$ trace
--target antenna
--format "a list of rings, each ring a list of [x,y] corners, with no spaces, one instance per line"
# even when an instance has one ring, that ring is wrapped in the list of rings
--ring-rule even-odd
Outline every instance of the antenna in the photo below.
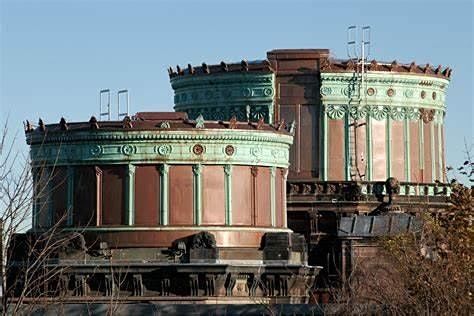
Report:
[[[354,25],[347,27],[347,54],[349,59],[357,59],[358,57],[356,45],[357,39],[357,27]]]
[[[119,90],[117,93],[117,97],[118,119],[120,120],[121,117],[125,117],[129,115],[129,106],[130,102],[129,91],[127,90]],[[124,112],[121,112],[120,107],[120,97],[122,94],[126,95],[126,107]]]
[[[101,121],[102,117],[107,116],[107,120],[110,120],[111,118],[110,98],[110,90],[108,89],[102,89],[104,90],[100,90],[99,95],[100,111],[99,109],[99,118]],[[103,103],[103,96],[106,96],[106,104]],[[104,111],[104,106],[106,107],[105,110],[107,111]]]

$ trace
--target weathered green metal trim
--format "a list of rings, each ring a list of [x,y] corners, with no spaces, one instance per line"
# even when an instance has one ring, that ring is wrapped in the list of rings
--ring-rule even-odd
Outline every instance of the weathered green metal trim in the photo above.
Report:
[[[391,122],[390,118],[387,118],[386,121],[386,168],[387,178],[391,177],[392,174],[391,165],[392,142],[392,133]]]
[[[171,79],[171,85],[175,92],[174,101],[176,111],[186,111],[191,118],[195,118],[201,113],[205,119],[212,120],[228,120],[231,116],[235,115],[238,120],[246,120],[246,107],[250,106],[250,120],[254,121],[263,116],[266,122],[272,122],[273,116],[273,104],[275,92],[274,80],[275,76],[272,72],[228,72],[230,73],[211,74],[203,76],[178,76]]]
[[[136,132],[110,131],[99,134],[92,131],[77,133],[83,135],[70,135],[62,137],[48,137],[45,144],[32,144],[30,154],[34,162],[39,161],[47,165],[58,166],[81,164],[89,165],[93,164],[154,163],[184,164],[201,163],[221,165],[228,164],[288,167],[289,150],[293,137],[286,134],[261,131],[249,131],[243,130],[235,132],[200,129],[202,130],[176,131],[169,138],[157,131]],[[201,145],[204,150],[201,154],[193,153],[193,147],[197,144]],[[225,150],[228,145],[233,145],[234,151],[230,154]]]
[[[370,114],[367,114],[366,121],[366,138],[367,158],[366,156],[367,162],[367,178],[366,176],[367,181],[372,181],[373,177],[373,152],[372,147],[373,149],[372,138],[372,120],[369,115]]]
[[[202,221],[202,166],[201,164],[197,164],[192,166],[194,177],[193,175],[194,197],[194,203],[193,201],[194,209],[194,224],[196,225],[200,225]]]
[[[352,149],[350,148],[349,135],[350,130],[349,132],[350,126],[349,128],[350,121],[348,112],[344,117],[344,144],[343,142],[344,147],[344,151],[345,179],[346,181],[350,180],[351,167],[350,165],[351,161],[350,152]]]
[[[225,165],[224,168],[224,179],[225,201],[225,224],[228,225],[232,225],[232,165]]]
[[[73,220],[74,198],[74,169],[72,166],[68,166],[67,169],[67,217],[66,222],[67,226],[69,226],[73,225]]]
[[[162,164],[159,169],[160,173],[160,212],[159,217],[161,225],[168,225],[169,221],[169,164]]]
[[[135,193],[135,166],[132,164],[128,164],[127,166],[125,184],[125,207],[126,221],[126,225],[133,226],[135,222],[135,207],[134,209],[135,201],[134,197]]]
[[[430,130],[431,142],[430,140],[431,148],[431,181],[434,182],[436,178],[436,168],[435,149],[435,144],[434,125],[434,121],[430,122]]]
[[[275,227],[276,225],[276,209],[275,211],[276,205],[276,168],[271,166],[270,171],[270,201],[271,221],[271,226]]]
[[[321,105],[321,112],[322,122],[321,126],[322,130],[321,144],[322,152],[322,160],[321,158],[322,167],[321,165],[322,180],[327,181],[328,179],[328,140],[329,142],[328,135],[328,118],[325,109],[325,105]]]
[[[405,117],[404,124],[404,130],[405,160],[405,181],[410,182],[411,180],[411,165],[410,158],[411,160],[410,149],[410,138],[409,119]]]
[[[364,80],[365,90],[370,89],[370,94],[366,91],[364,91],[364,104],[371,106],[377,106],[381,105],[393,108],[399,106],[406,108],[432,108],[444,110],[446,105],[444,104],[446,91],[449,84],[449,80],[437,77],[422,75],[380,72],[374,71],[368,71]],[[350,86],[353,85],[357,92],[360,82],[354,83],[354,72],[340,73],[342,72],[328,73],[321,73],[321,90],[322,101],[327,104],[349,104],[351,100],[359,97],[351,92]],[[393,112],[394,117],[397,117],[399,113]]]
[[[444,176],[443,163],[444,149],[442,143],[442,133],[443,125],[444,124],[440,123],[438,125],[437,131],[438,129],[438,161],[439,175],[438,180],[442,182],[444,181]]]

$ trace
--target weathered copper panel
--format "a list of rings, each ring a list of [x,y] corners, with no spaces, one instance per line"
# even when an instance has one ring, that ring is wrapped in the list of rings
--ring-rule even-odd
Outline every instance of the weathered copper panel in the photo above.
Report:
[[[135,225],[140,226],[156,226],[159,222],[160,189],[160,176],[158,166],[154,165],[144,165],[142,166],[136,166],[135,173]]]
[[[112,232],[108,231],[102,232],[85,232],[86,240],[97,243],[97,240],[108,242],[109,247],[114,248],[139,247],[170,247],[175,240],[201,232],[198,228],[195,230],[161,231],[124,231]],[[222,230],[210,232],[216,237],[216,243],[218,247],[230,247],[237,248],[260,247],[262,238],[265,232],[246,231],[243,227],[241,231],[228,231]]]
[[[440,166],[439,152],[440,150],[438,133],[439,127],[440,129],[439,124],[435,124],[434,127],[434,149],[435,156],[431,159],[434,159],[435,163],[435,170],[434,179],[437,180],[442,181],[440,173],[439,174]]]
[[[405,157],[404,134],[404,125],[403,121],[392,121],[391,124],[391,170],[392,176],[397,178],[400,181],[405,181]]]
[[[275,200],[276,226],[279,227],[283,227],[283,216],[285,216],[284,211],[285,213],[284,198],[286,193],[285,190],[286,186],[283,180],[283,174],[285,170],[281,168],[277,168],[276,172],[275,187]]]
[[[376,120],[372,120],[372,132],[373,154],[373,181],[382,181],[386,180],[387,176],[386,144],[386,121],[384,120],[380,121]]]
[[[124,202],[125,170],[125,166],[101,166],[102,173],[102,225],[121,225],[125,223],[125,207]]]
[[[431,182],[432,180],[432,168],[431,145],[432,141],[431,136],[431,126],[432,122],[428,122],[430,123],[423,123],[424,135],[424,182]]]
[[[411,170],[410,172],[411,182],[422,182],[422,174],[420,166],[420,160],[419,149],[420,143],[419,122],[417,121],[409,121],[410,139],[410,164]]]
[[[270,169],[267,167],[259,167],[257,176],[256,197],[255,195],[256,203],[256,226],[271,226],[271,207],[270,203],[271,199],[270,192]]]
[[[202,225],[225,225],[225,201],[224,178],[224,171],[223,166],[217,166],[205,165],[202,170]]]
[[[192,166],[184,165],[174,165],[170,166],[169,175],[169,221],[170,225],[192,225],[194,221],[193,210],[193,177]]]
[[[329,118],[328,123],[328,164],[328,180],[345,180],[344,155],[344,120],[330,120]]]
[[[232,225],[245,225],[250,226],[252,223],[253,212],[252,209],[252,182],[251,167],[245,166],[233,166],[232,169]]]
[[[60,167],[54,167],[51,182],[52,207],[54,223],[59,223],[63,226],[66,222],[67,206],[67,179],[66,168]]]
[[[91,166],[76,166],[74,169],[74,187],[73,210],[73,222],[75,226],[96,226],[97,196],[97,188],[95,167]]]

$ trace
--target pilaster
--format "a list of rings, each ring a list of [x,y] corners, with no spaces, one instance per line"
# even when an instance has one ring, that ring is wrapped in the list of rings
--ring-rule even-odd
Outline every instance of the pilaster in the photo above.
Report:
[[[276,203],[276,168],[274,167],[270,167],[270,200],[271,220],[271,226],[276,226],[276,213],[275,209]]]
[[[194,193],[194,224],[196,225],[200,225],[202,221],[202,165],[200,164],[196,164],[198,165],[193,165],[192,169],[194,175],[193,179]]]
[[[224,179],[225,201],[225,224],[228,225],[232,225],[232,165],[225,165],[224,168]]]
[[[135,189],[135,166],[132,164],[128,164],[126,172],[125,193],[125,211],[127,215],[126,220],[126,224],[133,227],[135,220],[135,211],[134,207],[135,201],[134,197]]]
[[[169,164],[162,164],[159,169],[160,175],[160,213],[158,218],[160,218],[160,225],[168,225],[169,221]]]
[[[404,121],[404,146],[405,154],[404,152],[405,162],[405,178],[407,182],[411,182],[411,169],[410,142],[410,133],[409,122],[409,118],[405,118]]]

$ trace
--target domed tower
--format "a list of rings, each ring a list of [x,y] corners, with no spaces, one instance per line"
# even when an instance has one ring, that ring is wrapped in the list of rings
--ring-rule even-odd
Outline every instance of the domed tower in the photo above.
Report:
[[[235,116],[226,121],[205,121],[201,115],[190,121],[185,113],[142,113],[119,121],[97,121],[93,116],[89,122],[65,122],[46,125],[41,121],[36,129],[28,125],[26,132],[27,142],[30,146],[35,188],[35,201],[33,213],[33,228],[25,235],[18,235],[16,239],[29,240],[21,245],[33,245],[45,235],[58,234],[67,243],[50,254],[49,268],[67,267],[58,275],[48,277],[47,288],[57,287],[45,296],[56,295],[59,291],[66,296],[77,296],[79,301],[94,297],[98,300],[113,296],[124,302],[134,295],[152,301],[170,303],[196,299],[215,302],[254,303],[257,297],[289,303],[306,302],[318,268],[307,266],[307,250],[304,238],[287,228],[286,211],[286,180],[289,149],[293,136],[283,125],[274,126],[262,122],[239,122]],[[20,246],[9,262],[15,266],[26,264],[28,256]]]

